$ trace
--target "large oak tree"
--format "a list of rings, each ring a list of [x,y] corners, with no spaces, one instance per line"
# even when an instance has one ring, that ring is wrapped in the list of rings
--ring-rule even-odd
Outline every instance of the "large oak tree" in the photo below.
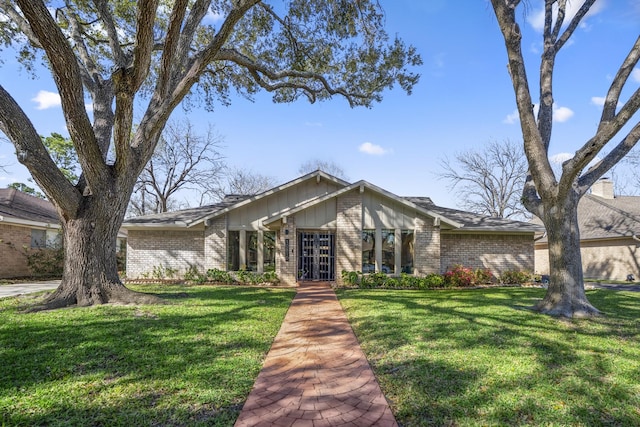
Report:
[[[567,317],[588,317],[600,313],[588,300],[585,294],[580,248],[580,235],[577,219],[577,206],[580,199],[594,183],[622,159],[640,139],[640,123],[636,114],[640,106],[640,88],[631,86],[629,78],[640,57],[640,37],[630,43],[629,53],[620,64],[612,64],[612,77],[596,132],[575,153],[573,157],[563,163],[561,177],[555,178],[548,154],[552,133],[554,90],[554,72],[557,57],[594,4],[596,0],[585,0],[572,18],[567,17],[568,0],[544,0],[543,50],[539,66],[538,108],[537,115],[533,106],[535,102],[528,81],[522,47],[522,34],[517,19],[518,15],[524,17],[525,8],[520,0],[490,0],[505,42],[508,59],[508,69],[514,90],[529,169],[523,192],[523,202],[528,210],[541,219],[547,230],[549,247],[550,283],[545,298],[535,306],[540,312]],[[622,96],[625,86],[632,94],[626,99]],[[602,158],[589,166],[600,153]],[[609,144],[606,155],[601,151]]]
[[[409,93],[419,77],[410,68],[420,63],[419,55],[398,38],[390,39],[383,29],[384,16],[376,0],[291,0],[286,2],[251,0],[63,0],[0,0],[0,37],[3,42],[21,43],[18,52],[29,68],[41,53],[58,87],[67,128],[75,147],[82,172],[78,184],[72,184],[54,164],[29,117],[4,86],[0,86],[0,128],[15,145],[17,156],[56,207],[62,221],[66,262],[61,284],[44,305],[50,308],[111,302],[147,302],[154,298],[124,288],[116,272],[115,239],[137,178],[153,154],[163,128],[176,107],[189,100],[189,105],[227,103],[235,90],[248,96],[260,90],[272,91],[275,102],[290,102],[302,97],[312,102],[340,96],[352,106],[369,106],[381,99],[381,92],[397,84]],[[87,97],[92,105],[92,118],[85,107]],[[135,115],[139,125],[134,129],[132,122]],[[108,156],[111,147],[115,157]]]

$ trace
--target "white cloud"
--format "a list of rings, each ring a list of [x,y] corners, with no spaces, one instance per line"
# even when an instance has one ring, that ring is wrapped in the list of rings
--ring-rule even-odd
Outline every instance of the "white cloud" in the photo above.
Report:
[[[554,105],[553,112],[553,121],[563,123],[561,122],[565,122],[571,118],[574,114],[574,112],[570,109],[566,107],[555,107]]]
[[[570,159],[574,156],[574,154],[565,152],[562,152],[549,157],[549,159],[552,164],[556,164],[560,165],[564,162]]]
[[[41,110],[57,107],[61,106],[61,100],[59,94],[57,93],[42,90],[31,100],[38,104],[36,109]]]
[[[640,83],[640,68],[634,68],[631,74],[632,79],[633,79],[635,82]]]
[[[512,113],[507,115],[505,119],[504,118],[503,123],[508,124],[514,124],[518,122],[519,120],[519,114],[517,109],[512,112]]]
[[[604,97],[595,97],[595,96],[591,98],[591,102],[593,105],[600,106],[604,106],[604,103],[606,98]]]
[[[527,22],[537,31],[542,32],[544,28],[545,13],[544,6],[540,9],[534,10],[527,16]],[[575,16],[585,1],[575,1],[568,1],[566,11],[565,17],[563,22],[563,26],[568,25]],[[597,14],[605,7],[606,1],[604,0],[595,2],[581,23],[581,28],[588,29],[588,25],[584,21],[584,19]],[[553,19],[556,20],[557,16],[557,5],[554,3],[553,10]]]
[[[383,155],[389,153],[389,150],[384,149],[384,148],[379,145],[373,144],[370,142],[365,142],[359,146],[359,151],[370,155]]]
[[[559,107],[554,105],[553,110],[553,121],[561,123],[561,122],[565,122],[571,118],[574,114],[573,110],[567,107]],[[513,112],[507,115],[503,121],[503,123],[508,124],[514,124],[519,122],[519,115],[518,110],[514,110]],[[539,110],[539,105],[535,103],[533,111],[536,118]],[[593,103],[593,97],[592,100]]]

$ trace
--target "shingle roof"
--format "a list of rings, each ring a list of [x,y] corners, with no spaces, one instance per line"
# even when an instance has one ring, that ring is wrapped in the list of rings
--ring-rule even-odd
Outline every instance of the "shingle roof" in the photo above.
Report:
[[[226,200],[219,203],[181,210],[156,214],[152,214],[136,217],[129,218],[125,220],[123,225],[127,226],[146,225],[179,225],[188,226],[196,223],[216,212],[225,209],[239,202],[236,200]]]
[[[539,224],[485,216],[469,212],[435,205],[429,197],[406,197],[404,198],[424,208],[456,222],[463,226],[458,230],[479,231],[508,232],[528,232],[539,233],[544,232],[544,227]]]
[[[45,223],[52,223],[59,224],[59,220],[58,215],[52,203],[48,201],[29,195],[12,188],[0,189],[0,216],[5,219],[13,219],[22,220]]]
[[[581,240],[604,239],[608,239],[626,237],[630,237],[636,234],[640,234],[640,197],[636,196],[619,196],[612,199],[604,198],[590,194],[583,196],[578,205],[578,222]],[[532,222],[541,223],[539,219],[535,218]],[[540,242],[548,242],[545,236]]]
[[[440,219],[456,230],[480,232],[538,233],[542,233],[545,228],[537,224],[482,216],[473,213],[437,206],[427,197],[398,197],[365,181],[361,181],[351,184],[340,181],[344,188],[333,193],[322,196],[308,202],[309,206],[328,197],[333,197],[355,186],[364,186],[374,191],[404,202]],[[228,198],[216,204],[172,212],[149,215],[127,219],[123,224],[125,228],[162,226],[169,227],[189,227],[199,223],[225,210],[249,203],[254,199],[261,197],[261,195],[242,197],[237,196]],[[271,194],[291,184],[286,184],[261,194]],[[316,173],[311,173],[291,182],[296,182],[313,177]],[[291,212],[309,207],[305,204],[292,209]],[[280,218],[276,215],[273,220]]]

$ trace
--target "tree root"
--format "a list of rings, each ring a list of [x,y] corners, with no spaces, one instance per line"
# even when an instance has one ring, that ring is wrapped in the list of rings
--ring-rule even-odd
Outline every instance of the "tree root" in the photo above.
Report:
[[[83,307],[95,305],[109,304],[130,305],[147,305],[166,304],[166,301],[154,294],[148,294],[131,290],[127,288],[121,283],[110,283],[94,284],[86,286],[81,286],[76,289],[68,289],[73,287],[62,284],[50,295],[46,297],[42,303],[29,307],[22,311],[26,313],[53,310],[70,307]]]
[[[561,301],[559,302],[551,302],[544,299],[533,307],[533,310],[537,312],[555,317],[573,318],[580,319],[590,318],[602,316],[604,314],[589,303],[584,301],[576,302],[572,303],[568,301],[566,302]]]

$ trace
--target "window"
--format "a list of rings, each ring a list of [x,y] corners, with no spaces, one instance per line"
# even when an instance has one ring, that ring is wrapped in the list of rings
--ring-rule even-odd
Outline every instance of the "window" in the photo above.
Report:
[[[402,230],[401,235],[401,272],[409,274],[413,274],[414,270],[414,230]]]
[[[371,273],[375,272],[375,230],[363,230],[362,235],[362,273]]]
[[[31,248],[35,248],[42,249],[46,248],[46,241],[47,243],[46,234],[46,230],[32,229],[31,232]]]
[[[240,271],[240,231],[228,231],[228,267],[228,271]]]
[[[275,271],[275,239],[276,237],[275,232],[269,232],[265,231],[263,234],[263,264],[264,270],[262,271],[268,272]]]
[[[257,271],[258,261],[258,232],[254,231],[246,231],[247,253],[246,269],[249,271]]]
[[[381,271],[387,274],[391,274],[395,273],[395,230],[382,230],[381,233],[382,259]]]

